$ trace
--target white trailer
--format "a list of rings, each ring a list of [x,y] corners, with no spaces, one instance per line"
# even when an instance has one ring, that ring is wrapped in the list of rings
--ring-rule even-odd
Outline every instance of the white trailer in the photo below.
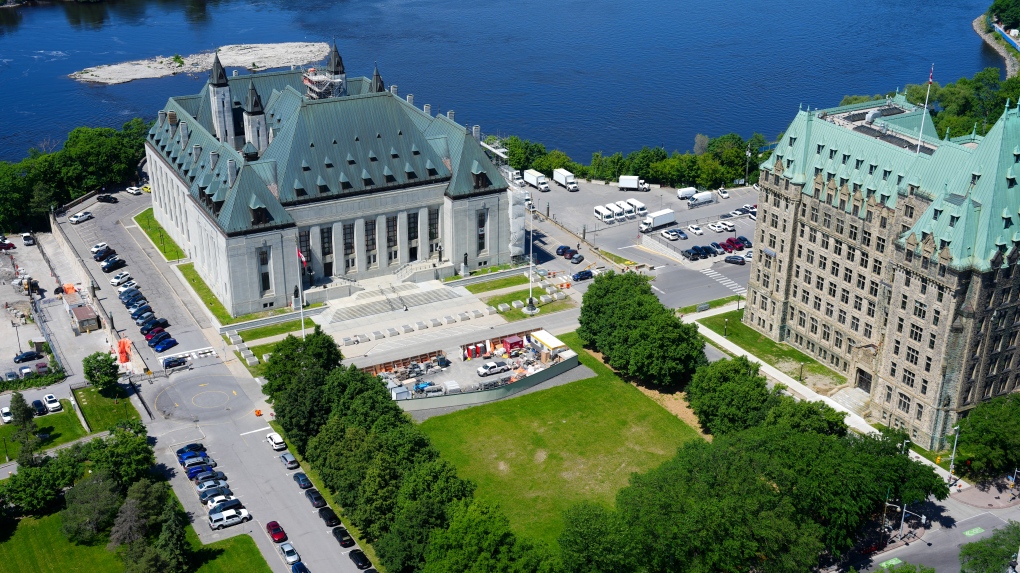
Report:
[[[530,169],[524,172],[524,181],[529,185],[543,192],[547,192],[550,190],[545,177],[542,173],[536,170]]]
[[[618,186],[621,191],[625,190],[642,191],[650,191],[650,187],[644,180],[640,180],[638,176],[630,175],[622,175],[619,179]]]
[[[675,213],[670,209],[665,209],[649,214],[640,225],[639,230],[646,233],[676,223]]]
[[[631,198],[626,201],[633,207],[634,211],[637,216],[643,216],[647,215],[647,211],[645,205],[641,202],[635,199]]]
[[[578,191],[578,187],[576,183],[574,175],[570,171],[561,168],[553,170],[553,178],[554,182],[572,192]]]

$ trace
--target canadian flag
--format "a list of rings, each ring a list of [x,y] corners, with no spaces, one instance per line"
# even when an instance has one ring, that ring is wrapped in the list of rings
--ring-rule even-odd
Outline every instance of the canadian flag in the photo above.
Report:
[[[297,250],[297,255],[303,266],[307,266],[307,262],[305,258],[301,252],[299,248]]]

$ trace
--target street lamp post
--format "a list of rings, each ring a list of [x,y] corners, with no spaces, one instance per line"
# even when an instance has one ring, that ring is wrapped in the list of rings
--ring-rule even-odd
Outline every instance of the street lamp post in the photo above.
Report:
[[[960,429],[959,425],[952,428],[956,431],[955,432],[954,444],[951,456],[950,465],[950,475],[948,479],[951,484],[954,473],[955,465],[955,457]]]
[[[536,315],[540,310],[534,305],[533,292],[533,277],[532,272],[534,259],[533,258],[533,217],[534,211],[529,212],[528,254],[529,262],[529,293],[527,305],[523,311],[526,315]]]
[[[749,162],[751,155],[750,146],[749,142],[747,148],[745,152],[746,159],[745,164],[745,172],[744,185],[746,186],[748,182],[749,170]]]
[[[16,336],[19,352],[19,354],[22,353],[22,348],[20,344],[20,337],[17,322],[13,320],[12,319],[12,324],[14,327],[16,331]]]
[[[803,382],[803,371],[805,363],[803,362],[801,362],[800,367],[800,371],[799,380],[802,384]]]
[[[728,337],[728,318],[725,318],[724,321],[724,337]]]

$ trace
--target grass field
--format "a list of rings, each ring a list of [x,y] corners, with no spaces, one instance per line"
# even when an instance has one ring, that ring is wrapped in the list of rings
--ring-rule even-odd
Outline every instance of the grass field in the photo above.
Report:
[[[184,251],[174,242],[162,227],[155,219],[153,215],[153,209],[149,208],[133,218],[139,226],[146,234],[167,260],[174,260],[186,258]]]
[[[744,296],[739,295],[730,296],[706,302],[708,303],[709,309],[716,308],[738,300],[743,300]],[[684,314],[697,312],[697,308],[699,304],[678,308],[677,311]],[[700,304],[706,304],[705,302]]]
[[[733,311],[701,319],[699,322],[722,336],[726,331],[729,340],[757,357],[796,379],[800,376],[800,364],[804,364],[804,377],[811,382],[820,382],[834,386],[846,383],[846,379],[800,351],[790,346],[777,343],[741,322],[744,310]],[[728,318],[728,324],[724,322]]]
[[[44,439],[39,446],[40,450],[44,450],[70,442],[85,436],[86,432],[73,410],[70,400],[60,400],[63,408],[60,412],[47,414],[43,416],[34,418],[39,434],[49,434],[48,438]],[[6,453],[13,460],[20,449],[18,445],[10,440],[16,428],[12,425],[6,424],[0,427],[0,439],[5,439]]]
[[[577,303],[569,297],[565,299],[543,304],[538,300],[541,295],[546,293],[541,289],[535,288],[532,292],[536,302],[536,306],[540,308],[542,314],[547,314],[575,307]],[[483,299],[484,303],[497,308],[499,304],[509,304],[517,300],[526,302],[529,294],[528,288],[522,290],[516,291]],[[529,318],[521,309],[512,308],[508,311],[499,313],[507,322],[512,322]]]
[[[97,432],[111,429],[115,424],[124,419],[133,419],[140,420],[140,415],[131,403],[125,389],[119,386],[114,391],[100,392],[97,388],[91,386],[73,391],[85,418],[93,432]]]
[[[117,554],[106,550],[105,544],[94,546],[82,546],[69,543],[61,531],[61,522],[59,514],[52,514],[41,518],[5,519],[0,523],[0,573],[122,573],[125,567]],[[193,563],[195,573],[271,573],[270,569],[251,537],[244,535],[233,537],[202,547],[192,526],[187,529],[187,539],[195,551]]]
[[[558,337],[579,352],[581,362],[597,373],[595,377],[507,400],[479,406],[430,419],[421,424],[444,457],[457,465],[459,474],[478,483],[477,497],[499,503],[518,533],[554,544],[562,528],[561,514],[572,503],[587,499],[612,506],[617,491],[626,485],[631,473],[645,471],[672,457],[683,442],[698,438],[698,433],[617,376],[603,364],[581,348],[580,339],[573,333]]]
[[[602,250],[601,249],[600,254],[606,258],[620,265],[629,266],[636,265],[633,261],[617,255],[608,251]]]
[[[464,286],[470,292],[476,294],[529,283],[527,275],[513,275],[513,276],[496,279],[489,281]]]
[[[243,341],[246,342],[292,332],[299,332],[301,328],[301,319],[295,320],[237,332]],[[311,318],[304,318],[304,324],[306,329],[310,330],[314,329],[315,323]]]

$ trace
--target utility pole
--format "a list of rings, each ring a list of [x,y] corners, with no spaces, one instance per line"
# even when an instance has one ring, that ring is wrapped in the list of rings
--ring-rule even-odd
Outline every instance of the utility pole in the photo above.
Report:
[[[948,479],[949,483],[951,483],[954,475],[955,463],[955,457],[960,429],[959,425],[952,428],[955,430],[955,434],[953,450],[951,455],[950,464],[950,475]]]

